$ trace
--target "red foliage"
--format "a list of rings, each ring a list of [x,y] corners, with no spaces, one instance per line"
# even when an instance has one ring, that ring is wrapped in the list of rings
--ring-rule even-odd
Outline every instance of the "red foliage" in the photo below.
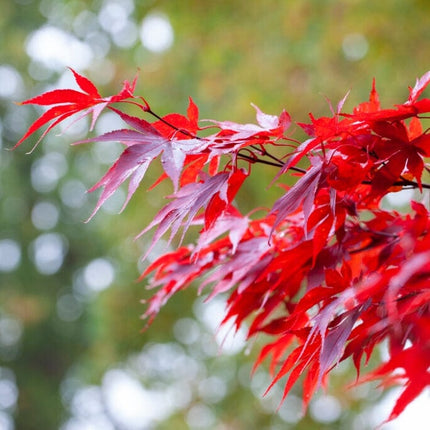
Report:
[[[430,213],[423,204],[412,201],[410,215],[381,209],[380,203],[385,194],[409,188],[430,188],[422,179],[429,171],[424,158],[430,156],[430,135],[422,129],[421,120],[430,110],[430,99],[418,99],[430,81],[430,71],[417,81],[406,102],[391,109],[381,109],[374,82],[368,101],[357,106],[351,114],[342,113],[343,100],[332,117],[311,118],[311,124],[299,124],[310,137],[281,158],[268,151],[275,146],[290,148],[293,141],[287,133],[292,120],[285,111],[278,116],[268,115],[256,108],[257,124],[242,124],[212,121],[216,133],[199,138],[198,109],[191,99],[186,117],[178,114],[158,117],[144,99],[133,96],[134,84],[126,83],[118,95],[102,99],[92,82],[72,71],[82,91],[55,90],[28,100],[23,103],[52,106],[30,128],[16,146],[42,126],[53,120],[42,136],[54,126],[72,114],[93,115],[93,124],[104,107],[118,114],[130,128],[115,131],[81,142],[120,141],[125,147],[124,152],[92,190],[103,188],[95,212],[122,183],[129,179],[127,203],[153,160],[160,158],[164,173],[160,179],[170,178],[175,190],[165,205],[141,234],[156,226],[152,245],[170,229],[169,243],[181,228],[183,237],[190,224],[201,225],[199,242],[161,256],[147,268],[141,278],[151,274],[150,287],[158,289],[150,301],[145,316],[151,321],[171,296],[206,275],[200,288],[210,289],[212,295],[229,292],[225,321],[233,320],[237,328],[247,322],[249,338],[263,332],[274,339],[263,348],[256,365],[270,355],[274,384],[287,374],[285,397],[300,375],[304,375],[304,404],[308,403],[315,390],[328,379],[330,370],[342,360],[352,358],[359,374],[363,356],[368,360],[374,348],[384,340],[389,344],[389,360],[361,380],[381,379],[383,387],[394,381],[405,386],[388,420],[394,419],[430,382]],[[240,213],[232,201],[256,162],[277,167],[276,180],[280,181],[291,172],[300,176],[259,220]],[[141,118],[130,116],[113,107],[113,103],[132,103],[157,120],[152,124]],[[310,167],[304,169],[296,166],[305,157]]]

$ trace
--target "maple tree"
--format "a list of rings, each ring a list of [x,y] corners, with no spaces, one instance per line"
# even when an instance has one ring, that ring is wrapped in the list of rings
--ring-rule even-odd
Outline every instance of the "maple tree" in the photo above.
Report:
[[[210,289],[209,298],[222,293],[229,294],[224,322],[232,320],[237,328],[247,326],[248,338],[263,333],[272,339],[262,349],[255,366],[269,357],[273,381],[268,390],[286,376],[284,399],[299,377],[303,375],[303,399],[305,407],[316,390],[327,383],[330,372],[339,362],[351,358],[357,370],[357,382],[380,380],[383,387],[401,383],[403,389],[387,421],[395,419],[430,383],[430,213],[423,203],[411,201],[411,211],[406,214],[382,209],[381,200],[389,193],[407,189],[430,189],[424,178],[430,170],[424,159],[430,156],[430,134],[421,124],[430,111],[430,99],[420,97],[430,81],[430,71],[418,79],[405,102],[390,109],[381,108],[374,81],[368,102],[360,103],[350,114],[342,111],[344,98],[330,117],[310,118],[310,123],[297,123],[309,137],[301,143],[292,137],[292,120],[285,110],[278,116],[265,114],[255,105],[257,124],[240,124],[228,121],[209,121],[209,126],[201,127],[197,107],[190,98],[186,116],[175,113],[159,117],[144,98],[134,95],[136,81],[126,81],[118,94],[103,98],[91,81],[72,70],[79,89],[55,89],[21,103],[50,106],[29,128],[16,147],[43,126],[49,124],[39,141],[56,125],[75,114],[80,118],[91,114],[91,130],[103,110],[107,109],[119,116],[128,127],[83,140],[75,143],[118,141],[126,148],[103,177],[89,191],[102,190],[91,218],[111,195],[128,179],[128,192],[124,209],[154,160],[160,159],[163,173],[153,187],[169,178],[174,188],[168,202],[137,237],[155,228],[148,254],[156,242],[170,230],[168,244],[181,231],[179,248],[154,260],[140,276],[149,279],[149,287],[157,289],[148,303],[144,316],[149,324],[171,296],[200,280],[200,290]],[[244,215],[235,204],[235,197],[257,162],[276,168],[274,178],[285,190],[284,194],[258,218],[255,211]],[[368,362],[375,347],[384,341],[388,344],[389,359],[367,375],[359,376],[362,365]],[[185,234],[191,225],[199,225],[200,231],[196,244],[182,245]],[[291,187],[281,184],[286,175],[299,177]],[[125,106],[135,107],[141,115],[133,116],[124,111]],[[143,115],[155,118],[151,124]]]

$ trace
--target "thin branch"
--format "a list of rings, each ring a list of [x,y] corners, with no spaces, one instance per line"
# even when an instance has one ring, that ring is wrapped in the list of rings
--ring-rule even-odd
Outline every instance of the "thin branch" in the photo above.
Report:
[[[283,167],[283,163],[277,163],[262,159],[254,156],[255,157],[241,153],[239,151],[238,156],[240,158],[249,161],[252,163],[259,163],[269,165],[280,168]]]
[[[248,151],[255,156],[251,156],[239,152],[238,155],[241,159],[246,160],[252,163],[259,163],[281,168],[286,164],[279,158],[270,153],[262,146],[250,145],[250,147],[262,155],[269,158],[274,161],[266,160],[259,158],[251,151]],[[147,112],[171,128],[188,137],[195,139],[202,140],[202,138],[189,132],[188,130],[181,129],[170,123],[148,108]],[[396,181],[391,185],[394,186],[409,187],[413,189],[420,188],[420,186],[417,182],[401,177],[401,181]],[[305,174],[307,170],[293,166],[288,169],[290,170],[304,174]],[[422,183],[421,187],[425,189],[430,189],[430,184]],[[371,185],[372,181],[362,181],[362,184]],[[428,170],[427,166],[424,166],[426,170]]]
[[[419,184],[417,182],[409,180],[405,178],[401,177],[402,181],[399,181],[396,183],[393,184],[397,186],[397,185],[404,186],[409,185],[413,187],[414,188],[419,188]],[[430,184],[422,183],[421,184],[422,188],[429,189],[430,189]]]
[[[403,180],[394,182],[391,186],[400,186],[404,188],[409,187],[409,189],[415,189],[419,188],[419,184],[417,182],[408,180],[404,178],[401,179]],[[430,189],[430,184],[425,183],[421,183],[421,187],[425,189]],[[362,180],[362,184],[367,185],[371,185],[373,181],[368,180],[364,180],[363,182]]]
[[[166,125],[175,130],[191,138],[201,140],[202,138],[189,132],[189,131],[182,129],[179,128],[170,123],[151,110],[150,109],[146,111],[152,115],[156,118],[162,122]]]
[[[249,146],[262,154],[260,155],[266,156],[279,163],[282,163],[283,165],[283,161],[275,156],[271,154],[262,146],[258,147],[255,145],[254,145]]]
[[[275,165],[280,165],[282,168],[285,164],[283,160],[281,159],[268,152],[264,147],[256,147],[255,145],[251,145],[252,148],[260,152],[262,156],[266,156],[279,163]],[[292,166],[290,169],[291,170],[301,173],[305,174],[307,170]]]

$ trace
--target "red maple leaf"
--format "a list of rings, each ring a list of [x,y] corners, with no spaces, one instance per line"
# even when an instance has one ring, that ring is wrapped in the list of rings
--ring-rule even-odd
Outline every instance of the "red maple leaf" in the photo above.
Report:
[[[122,90],[116,95],[105,98],[102,98],[94,84],[87,78],[70,69],[74,76],[76,82],[82,91],[67,89],[59,89],[47,92],[43,94],[24,101],[19,104],[23,105],[30,104],[44,106],[54,105],[45,112],[32,124],[24,135],[17,143],[14,148],[18,147],[21,143],[39,129],[51,121],[54,120],[43,133],[37,143],[55,126],[74,114],[82,112],[82,117],[92,113],[92,120],[90,129],[92,129],[96,121],[103,109],[113,103],[120,102],[132,98],[136,83],[136,77],[132,83],[124,81]],[[146,102],[143,106],[144,110],[148,108]]]

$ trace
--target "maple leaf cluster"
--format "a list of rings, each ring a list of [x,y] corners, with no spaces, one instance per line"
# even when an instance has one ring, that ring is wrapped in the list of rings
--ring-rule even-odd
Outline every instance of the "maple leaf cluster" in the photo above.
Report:
[[[256,366],[269,357],[274,384],[286,376],[284,398],[299,377],[303,375],[303,399],[306,406],[316,389],[327,384],[330,371],[341,361],[352,358],[358,374],[363,363],[367,363],[375,347],[384,342],[388,343],[389,359],[359,381],[380,380],[383,387],[398,383],[405,387],[387,420],[395,419],[412,400],[430,385],[430,223],[429,212],[424,204],[413,200],[408,214],[382,209],[381,200],[389,193],[411,188],[420,191],[430,187],[423,179],[430,171],[425,161],[430,155],[430,135],[421,125],[430,111],[430,99],[420,97],[430,81],[430,72],[418,79],[406,102],[391,109],[382,109],[374,81],[369,100],[355,107],[352,113],[342,113],[344,99],[330,117],[310,118],[310,124],[297,123],[309,137],[302,143],[291,138],[292,119],[285,110],[278,116],[265,114],[256,106],[256,124],[211,121],[202,138],[197,106],[190,100],[186,116],[175,113],[162,117],[153,112],[145,99],[134,95],[135,81],[126,83],[117,95],[103,98],[88,79],[72,71],[80,90],[52,90],[22,103],[52,106],[32,125],[16,146],[45,124],[52,122],[42,137],[54,126],[73,114],[92,115],[91,129],[104,108],[119,115],[127,127],[78,142],[118,141],[126,147],[117,160],[91,191],[102,188],[94,213],[128,179],[128,192],[125,207],[153,161],[159,158],[164,172],[154,186],[166,178],[173,183],[173,191],[168,202],[138,236],[156,228],[148,252],[169,231],[168,243],[181,231],[181,242],[190,225],[201,226],[197,242],[162,255],[149,265],[141,277],[149,277],[149,287],[156,289],[144,315],[150,322],[172,295],[199,280],[200,290],[210,290],[209,298],[222,293],[229,294],[224,322],[232,320],[237,328],[246,325],[249,338],[264,332],[271,340],[261,350]],[[292,174],[299,179],[291,186],[282,185],[286,192],[259,219],[254,213],[242,214],[235,204],[235,197],[257,162],[276,168],[275,181],[280,182]],[[123,106],[133,105],[142,115],[132,116],[124,112]],[[152,123],[143,119],[143,115],[155,117]]]

